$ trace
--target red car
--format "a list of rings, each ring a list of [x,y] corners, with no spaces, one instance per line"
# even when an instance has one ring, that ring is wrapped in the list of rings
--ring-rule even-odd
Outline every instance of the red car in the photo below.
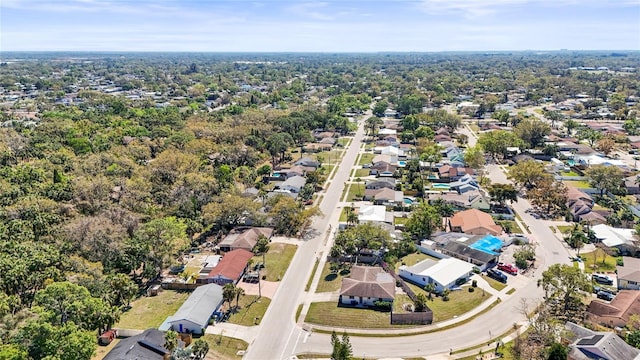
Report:
[[[498,269],[512,275],[517,275],[518,273],[518,269],[512,264],[507,264],[500,262],[497,266]]]

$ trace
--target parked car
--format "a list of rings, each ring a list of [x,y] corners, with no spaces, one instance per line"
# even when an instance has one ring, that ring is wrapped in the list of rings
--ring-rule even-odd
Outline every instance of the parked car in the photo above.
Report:
[[[614,299],[615,297],[615,295],[609,292],[601,290],[597,294],[597,298],[600,299],[607,300],[605,301],[610,301]]]
[[[492,278],[503,283],[506,283],[507,281],[507,277],[505,274],[498,270],[493,269],[489,269],[488,271],[487,269],[487,275]]]
[[[605,275],[597,274],[593,274],[592,277],[593,280],[598,283],[603,284],[609,285],[613,285],[613,280],[607,276]]]
[[[512,275],[517,275],[518,273],[518,271],[517,267],[512,264],[508,264],[500,262],[499,262],[497,266],[498,269]]]

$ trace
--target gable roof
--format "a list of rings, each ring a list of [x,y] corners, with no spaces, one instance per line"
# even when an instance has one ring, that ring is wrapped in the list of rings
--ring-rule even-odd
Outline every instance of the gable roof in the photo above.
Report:
[[[187,320],[204,328],[206,327],[212,314],[216,311],[223,301],[223,291],[221,286],[216,284],[208,284],[196,288],[193,292],[171,318],[170,323],[182,320]]]
[[[141,334],[121,339],[110,352],[105,355],[104,360],[126,360],[131,359],[160,360],[164,358],[164,355],[170,353],[163,346],[165,333],[156,329],[148,329],[141,333]]]
[[[590,202],[588,203],[593,203],[593,198],[589,195],[582,191],[574,187],[567,187],[567,199],[569,203],[575,202],[580,200]]]
[[[212,269],[207,278],[223,277],[232,280],[236,280],[240,278],[246,266],[249,259],[253,257],[253,253],[243,249],[237,249],[226,253],[216,267]]]
[[[567,322],[565,326],[571,333],[578,334],[573,337],[574,341],[570,346],[569,359],[582,360],[594,359],[613,360],[625,359],[632,360],[640,359],[640,350],[635,348],[624,342],[624,340],[612,332],[595,332],[580,326],[574,323]]]
[[[460,227],[464,233],[476,230],[486,231],[486,233],[497,235],[502,232],[502,228],[498,225],[496,225],[491,215],[476,209],[471,209],[462,211],[455,214],[450,219],[450,223],[452,227]]]
[[[387,273],[379,267],[357,266],[351,267],[351,274],[349,278],[343,278],[340,295],[347,296],[352,296],[376,298],[393,299],[395,295],[395,281],[392,276]]]
[[[280,186],[280,188],[283,188],[287,186],[296,188],[301,189],[306,183],[306,178],[296,175],[284,181]]]
[[[470,263],[454,258],[445,258],[437,261],[430,259],[426,259],[410,267],[406,268],[406,270],[414,274],[429,277],[441,285],[446,286],[454,282],[459,278],[468,274],[473,271],[474,265]]]
[[[640,283],[640,259],[631,257],[623,257],[623,266],[616,266],[618,279],[622,279],[626,280],[635,281]]]
[[[359,221],[365,221],[384,222],[386,218],[386,207],[382,205],[371,205],[367,206],[363,206],[359,209],[358,216]]]
[[[268,238],[272,237],[273,232],[273,228],[261,227],[254,228],[244,229],[240,229],[237,231],[233,231],[226,236],[217,246],[222,247],[227,246],[235,249],[239,248],[251,251],[256,244],[260,235],[263,235]]]
[[[615,228],[605,224],[599,224],[591,227],[591,229],[597,238],[608,247],[613,247],[622,245],[627,244],[632,244],[633,232],[635,232],[631,229]]]
[[[606,319],[617,320],[615,322],[617,326],[624,326],[632,314],[640,314],[640,291],[632,290],[621,290],[610,303],[595,299],[591,301],[588,307],[588,312],[598,317],[601,323],[610,323]]]

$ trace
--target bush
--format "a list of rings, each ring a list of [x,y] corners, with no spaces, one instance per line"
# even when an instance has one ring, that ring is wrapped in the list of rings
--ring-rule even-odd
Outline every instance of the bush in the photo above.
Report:
[[[469,287],[468,290],[470,292],[474,292],[475,290],[475,288],[473,287]]]
[[[374,302],[374,306],[377,310],[384,311],[390,311],[391,309],[392,303],[388,301],[376,301]]]
[[[475,280],[472,280],[472,287],[475,288],[477,287],[477,280],[473,279]]]

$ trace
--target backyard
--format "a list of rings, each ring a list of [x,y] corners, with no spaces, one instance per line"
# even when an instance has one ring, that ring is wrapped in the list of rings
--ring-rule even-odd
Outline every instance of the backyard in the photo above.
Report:
[[[279,281],[284,275],[297,249],[296,245],[280,243],[269,243],[270,248],[265,257],[266,263],[264,269],[261,270],[261,275],[266,275],[266,281]],[[258,256],[254,256],[253,261],[254,264],[261,263],[263,260],[262,254]]]
[[[131,309],[123,313],[118,323],[113,327],[115,328],[144,330],[150,328],[158,328],[167,317],[174,314],[189,296],[191,292],[181,292],[169,290],[160,291],[157,296],[148,297],[144,296],[136,300],[131,303]]]
[[[480,288],[476,288],[474,292],[469,292],[467,285],[460,290],[451,291],[449,297],[449,301],[443,301],[441,297],[433,296],[431,301],[427,301],[427,306],[434,312],[434,322],[437,322],[447,320],[463,314],[473,309],[481,304],[482,302],[491,298],[490,294],[486,293]],[[427,294],[425,290],[418,286],[409,282],[405,282],[416,294],[421,293]]]
[[[617,260],[616,257],[609,255],[603,250],[599,248],[592,252],[581,254],[580,255],[584,262],[584,268],[586,273],[601,272],[614,272],[616,269]]]

